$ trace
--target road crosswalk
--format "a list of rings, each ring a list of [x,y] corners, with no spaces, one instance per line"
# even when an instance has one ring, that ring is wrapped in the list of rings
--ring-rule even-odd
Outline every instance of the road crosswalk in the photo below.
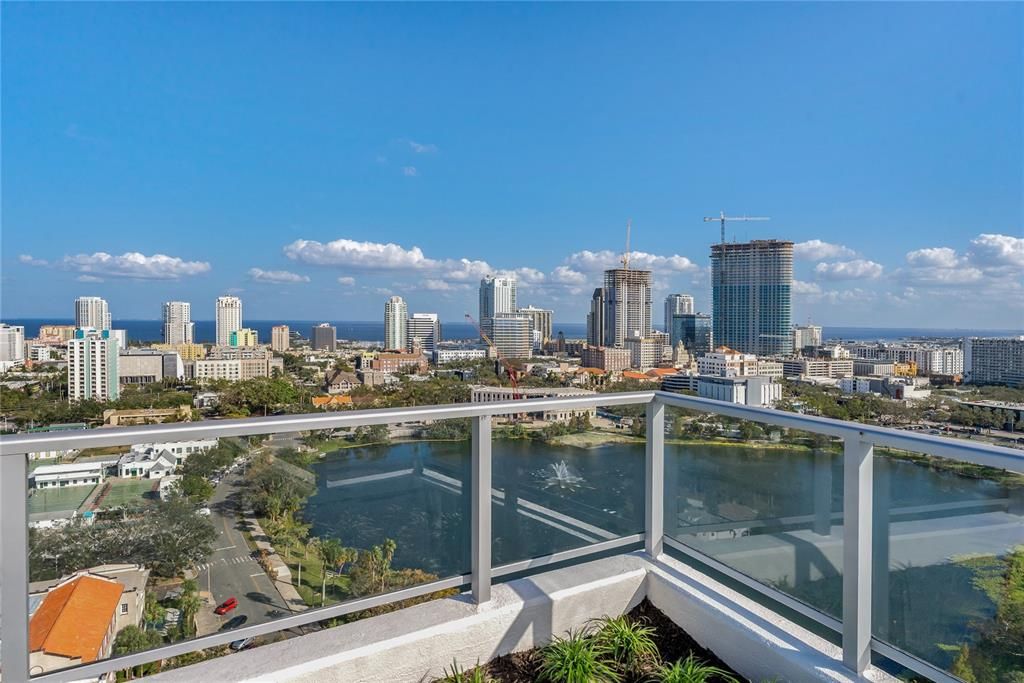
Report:
[[[249,554],[230,557],[219,558],[210,562],[204,563],[196,566],[197,571],[201,572],[211,567],[215,568],[219,566],[238,565],[248,563],[257,563],[257,554],[254,552]]]

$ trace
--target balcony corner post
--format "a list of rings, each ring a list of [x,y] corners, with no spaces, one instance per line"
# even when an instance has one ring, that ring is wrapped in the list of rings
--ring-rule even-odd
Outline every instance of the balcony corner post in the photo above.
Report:
[[[665,454],[664,449],[665,419],[665,405],[655,397],[646,407],[646,446],[645,471],[645,551],[652,558],[656,558],[663,552],[664,523]]]
[[[872,578],[873,444],[848,436],[844,441],[843,560],[842,640],[843,660],[844,666],[861,675],[870,666],[872,621]]]
[[[492,430],[491,415],[472,417],[471,460],[471,586],[473,599],[478,605],[490,601],[491,583],[491,568],[492,529],[491,518],[492,463]]]
[[[4,680],[25,681],[29,680],[28,539],[27,489],[27,454],[12,454],[0,457],[0,543],[6,550],[0,557],[0,576],[2,588],[0,595],[2,619],[0,630],[0,660],[3,664]]]

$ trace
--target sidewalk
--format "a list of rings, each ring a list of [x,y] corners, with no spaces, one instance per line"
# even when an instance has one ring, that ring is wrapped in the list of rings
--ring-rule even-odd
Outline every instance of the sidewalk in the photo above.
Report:
[[[294,612],[307,610],[308,606],[291,583],[292,577],[290,569],[276,552],[271,544],[269,538],[251,512],[246,512],[243,517],[243,521],[248,528],[258,551],[267,552],[266,560],[270,570],[268,574],[273,581],[275,587],[290,610]]]

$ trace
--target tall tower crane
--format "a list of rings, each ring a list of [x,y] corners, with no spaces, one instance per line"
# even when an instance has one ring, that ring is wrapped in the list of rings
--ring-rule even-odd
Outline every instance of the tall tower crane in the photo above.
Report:
[[[625,270],[629,270],[630,250],[631,218],[627,222],[627,229],[625,251],[622,258],[620,260]]]
[[[498,359],[508,376],[513,390],[513,400],[517,400],[523,397],[518,393],[518,376],[519,370],[514,367],[502,355],[498,348],[486,334],[474,318],[467,312],[464,317],[468,321],[476,328],[480,336],[489,346],[494,348]]]
[[[704,217],[702,221],[707,222],[719,221],[721,226],[721,243],[725,244],[726,238],[725,232],[727,221],[737,222],[748,221],[765,221],[772,220],[768,217],[750,216],[727,217],[722,210],[718,217]]]

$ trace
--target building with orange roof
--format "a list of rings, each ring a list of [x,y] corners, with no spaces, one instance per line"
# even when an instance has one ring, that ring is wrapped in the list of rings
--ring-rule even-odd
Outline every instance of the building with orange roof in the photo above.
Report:
[[[29,632],[30,666],[33,672],[44,672],[92,662],[110,656],[117,629],[117,614],[124,587],[120,582],[92,575],[81,575],[55,587],[47,593],[30,619]]]
[[[319,408],[344,407],[352,406],[353,402],[352,397],[348,395],[325,395],[312,397],[312,402],[314,406]]]
[[[622,378],[626,379],[644,381],[657,381],[657,377],[641,372],[629,370],[626,370],[621,373]]]

